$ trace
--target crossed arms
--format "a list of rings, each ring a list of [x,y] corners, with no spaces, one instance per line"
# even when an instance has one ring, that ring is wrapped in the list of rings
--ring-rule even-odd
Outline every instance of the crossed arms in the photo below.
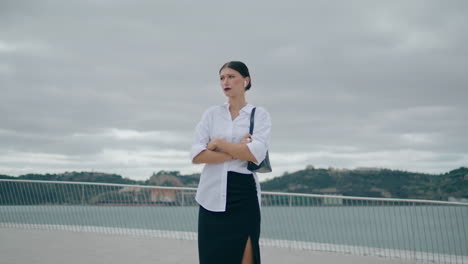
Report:
[[[194,157],[192,161],[194,163],[219,163],[227,161],[234,159],[240,159],[240,160],[257,162],[256,158],[252,154],[247,146],[251,139],[251,134],[247,134],[242,138],[241,143],[231,143],[225,140],[217,138],[214,139],[209,142],[206,150],[204,150]]]

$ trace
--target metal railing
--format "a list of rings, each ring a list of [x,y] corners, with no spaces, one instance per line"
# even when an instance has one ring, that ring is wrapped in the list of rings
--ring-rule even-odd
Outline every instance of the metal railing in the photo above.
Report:
[[[468,203],[420,200],[368,198],[333,195],[324,195],[266,192],[262,192],[262,218],[261,245],[346,253],[357,255],[370,255],[411,261],[415,263],[468,263]],[[19,180],[0,179],[0,227],[35,229],[63,230],[184,239],[196,240],[198,206],[194,199],[196,188],[188,188],[76,182]]]

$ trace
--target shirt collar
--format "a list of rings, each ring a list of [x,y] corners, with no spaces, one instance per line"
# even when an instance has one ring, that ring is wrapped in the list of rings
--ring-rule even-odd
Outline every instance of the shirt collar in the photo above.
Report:
[[[255,107],[251,104],[247,103],[240,111],[242,112],[246,112],[246,113],[250,114],[252,110]],[[224,103],[224,107],[229,111],[229,103],[225,102],[227,103]]]

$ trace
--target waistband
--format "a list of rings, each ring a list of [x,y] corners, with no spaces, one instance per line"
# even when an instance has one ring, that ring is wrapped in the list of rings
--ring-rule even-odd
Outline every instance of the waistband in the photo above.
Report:
[[[232,171],[228,171],[228,176],[230,175],[245,176],[253,176],[253,175],[252,173],[248,174],[241,173]]]

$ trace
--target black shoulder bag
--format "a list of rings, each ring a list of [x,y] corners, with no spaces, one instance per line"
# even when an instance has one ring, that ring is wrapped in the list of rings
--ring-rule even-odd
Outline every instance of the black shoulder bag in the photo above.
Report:
[[[268,150],[267,150],[265,158],[260,164],[261,165],[256,165],[254,162],[248,161],[247,169],[253,172],[262,173],[267,173],[272,171],[271,165],[270,164]],[[249,132],[252,136],[253,135],[254,125],[254,117],[256,108],[255,106],[252,110],[250,120],[250,127]]]

